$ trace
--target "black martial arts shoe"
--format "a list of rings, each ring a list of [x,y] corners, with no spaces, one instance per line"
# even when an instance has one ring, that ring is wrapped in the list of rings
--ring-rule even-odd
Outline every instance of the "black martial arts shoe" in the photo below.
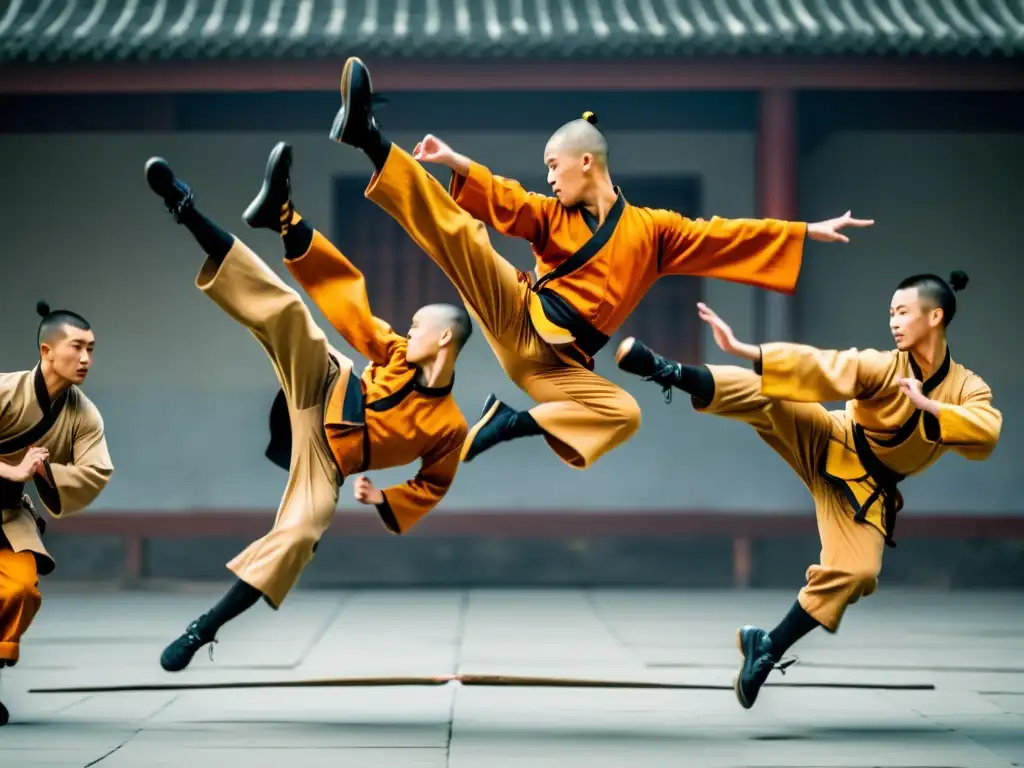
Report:
[[[667,402],[671,402],[672,388],[679,383],[682,373],[682,365],[657,354],[647,345],[633,336],[621,341],[616,354],[616,362],[619,368],[625,372],[640,376],[647,381],[653,381],[662,387]]]
[[[194,197],[191,189],[185,184],[177,179],[166,161],[159,157],[152,157],[147,162],[145,168],[146,181],[152,190],[162,198],[168,210],[176,221],[180,223],[182,214],[190,207],[194,206]]]
[[[243,218],[249,227],[268,229],[280,233],[291,223],[293,208],[290,196],[290,173],[292,162],[292,146],[285,142],[280,142],[272,149],[267,162],[262,187],[243,214]]]
[[[217,642],[213,634],[204,628],[202,624],[202,618],[191,623],[183,634],[166,647],[161,655],[160,662],[161,666],[165,671],[172,672],[182,671],[189,665],[197,651],[204,645]],[[212,659],[212,644],[209,652]]]
[[[467,463],[481,453],[504,441],[538,433],[538,428],[529,413],[520,413],[498,400],[494,394],[490,394],[485,401],[479,420],[470,430],[464,443],[460,460]]]
[[[782,662],[776,657],[770,636],[765,630],[747,625],[737,629],[737,646],[745,659],[734,681],[734,690],[741,706],[747,709],[752,707],[762,686],[773,669],[777,669],[784,674],[786,669],[796,662],[795,658]]]
[[[345,62],[342,72],[340,88],[342,105],[337,113],[329,133],[332,140],[365,150],[367,138],[380,129],[373,115],[373,106],[382,101],[374,96],[370,72],[364,63],[358,57],[351,57]]]

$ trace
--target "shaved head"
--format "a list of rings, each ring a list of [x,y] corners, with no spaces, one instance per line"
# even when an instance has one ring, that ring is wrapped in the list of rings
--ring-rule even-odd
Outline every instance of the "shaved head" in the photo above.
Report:
[[[614,191],[608,170],[608,141],[596,126],[598,118],[591,112],[585,112],[582,118],[565,123],[552,134],[545,147],[543,160],[548,172],[547,181],[560,204],[569,208],[584,204],[593,207],[598,198],[618,194]]]
[[[601,167],[607,167],[609,149],[607,141],[598,128],[586,119],[577,119],[564,124],[553,133],[547,144],[545,155],[572,154],[578,156],[587,153],[592,155],[596,164]]]
[[[410,365],[419,366],[432,363],[446,350],[454,361],[472,333],[472,325],[468,312],[462,307],[449,304],[431,304],[421,308],[414,314],[407,337],[406,360]]]
[[[423,306],[416,314],[440,329],[450,329],[457,349],[461,350],[472,334],[472,323],[467,311],[463,308],[450,304],[441,303]]]

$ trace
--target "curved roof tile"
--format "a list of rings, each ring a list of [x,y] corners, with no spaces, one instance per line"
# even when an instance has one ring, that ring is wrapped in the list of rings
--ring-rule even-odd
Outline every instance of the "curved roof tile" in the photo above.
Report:
[[[1024,52],[1024,4],[1018,0],[9,0],[0,17],[0,61],[129,61],[178,59],[329,58],[361,51],[376,57],[426,57],[452,59],[630,57],[748,54],[873,55],[1014,55]]]

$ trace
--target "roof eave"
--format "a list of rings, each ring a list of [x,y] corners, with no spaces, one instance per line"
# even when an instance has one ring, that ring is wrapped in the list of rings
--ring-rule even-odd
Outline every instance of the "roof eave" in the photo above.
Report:
[[[939,58],[789,57],[735,57],[653,60],[538,61],[511,59],[462,61],[456,60],[367,59],[378,91],[427,90],[472,91],[487,90],[755,90],[778,88],[809,90],[930,90],[1005,91],[1024,90],[1024,64],[1019,60]],[[335,88],[340,74],[340,61],[332,60],[245,61],[199,61],[8,65],[0,67],[0,93],[90,93],[221,92],[226,91],[271,92],[321,91]]]

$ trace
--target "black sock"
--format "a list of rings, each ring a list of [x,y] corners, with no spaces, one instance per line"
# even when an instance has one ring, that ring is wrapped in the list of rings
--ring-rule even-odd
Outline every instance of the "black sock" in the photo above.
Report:
[[[206,254],[216,263],[221,264],[228,253],[234,245],[234,237],[230,234],[208,219],[193,206],[189,206],[181,213],[180,220],[193,235]]]
[[[241,580],[237,580],[221,600],[206,614],[200,620],[200,624],[204,632],[212,637],[225,624],[253,606],[262,597],[262,593],[254,587]]]
[[[820,625],[817,621],[806,612],[797,601],[775,629],[769,633],[776,661],[795,643],[804,636]]]
[[[512,419],[507,429],[509,439],[543,434],[543,430],[539,426],[528,411],[518,411]]]
[[[365,152],[373,164],[376,171],[380,172],[383,168],[386,162],[390,152],[392,144],[389,140],[384,137],[379,130],[374,129],[369,134],[363,146]]]
[[[285,259],[292,260],[302,256],[309,251],[313,239],[314,231],[304,220],[300,220],[298,223],[290,225],[283,237],[285,248]]]
[[[696,400],[705,406],[711,403],[714,397],[715,389],[714,377],[706,365],[690,365],[679,363],[680,373],[674,386],[688,393]]]

